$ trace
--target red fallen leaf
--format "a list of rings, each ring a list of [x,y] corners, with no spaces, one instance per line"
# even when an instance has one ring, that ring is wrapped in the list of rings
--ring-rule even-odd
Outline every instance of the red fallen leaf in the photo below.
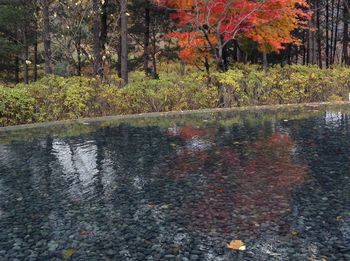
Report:
[[[89,231],[81,229],[79,232],[80,235],[83,236],[94,236],[94,233],[91,231]]]

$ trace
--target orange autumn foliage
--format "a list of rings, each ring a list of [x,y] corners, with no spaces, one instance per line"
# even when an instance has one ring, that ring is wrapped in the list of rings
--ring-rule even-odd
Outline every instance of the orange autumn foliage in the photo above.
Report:
[[[258,43],[260,50],[265,52],[278,51],[284,48],[285,44],[290,43],[298,44],[299,40],[291,35],[296,28],[306,27],[307,22],[311,17],[311,13],[308,11],[309,7],[306,0],[265,0],[261,1],[245,0],[185,0],[181,1],[169,0],[153,0],[159,5],[177,10],[173,17],[180,31],[169,36],[177,39],[181,48],[180,58],[187,62],[197,63],[202,57],[206,58],[215,56],[217,51],[224,47],[230,41],[240,37],[248,38]]]
[[[178,32],[176,33],[172,33],[168,34],[168,38],[169,37],[176,40],[180,48],[179,55],[180,59],[189,64],[196,65],[201,65],[206,59],[209,61],[211,60],[212,56],[211,50],[209,45],[203,34],[199,32]],[[216,38],[211,35],[209,35],[211,43],[216,43]]]

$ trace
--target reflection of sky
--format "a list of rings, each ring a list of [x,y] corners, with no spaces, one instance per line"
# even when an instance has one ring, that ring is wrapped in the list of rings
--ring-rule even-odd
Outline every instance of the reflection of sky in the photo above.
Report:
[[[212,142],[211,141],[207,139],[203,139],[195,137],[195,138],[192,139],[186,142],[186,148],[190,150],[206,150],[210,148],[212,144]]]
[[[67,179],[72,180],[73,184],[69,188],[70,192],[75,195],[79,195],[82,191],[81,191],[80,187],[81,185],[83,190],[87,189],[91,185],[94,180],[94,178],[98,172],[96,162],[97,150],[97,146],[93,144],[89,141],[82,143],[84,144],[71,145],[59,140],[55,140],[53,143],[53,153],[56,157],[59,163],[63,170],[63,174],[65,175]]]
[[[341,124],[342,114],[341,112],[337,112],[327,111],[325,114],[325,120],[326,124],[330,124],[334,127],[336,127],[340,125]]]

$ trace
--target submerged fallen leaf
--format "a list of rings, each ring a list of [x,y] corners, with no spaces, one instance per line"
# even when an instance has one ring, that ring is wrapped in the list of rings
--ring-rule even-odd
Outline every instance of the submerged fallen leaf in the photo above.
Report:
[[[216,190],[216,192],[220,193],[224,193],[224,189],[219,188],[219,189]]]
[[[71,257],[75,254],[75,249],[70,248],[63,251],[63,258],[66,259],[70,258]]]
[[[227,243],[227,247],[233,250],[238,250],[242,251],[246,250],[246,246],[244,244],[242,240],[232,240],[228,245]]]
[[[255,222],[252,223],[256,226],[254,227],[259,227],[261,225],[259,223]]]
[[[340,215],[336,217],[336,220],[339,221],[343,221],[344,220],[342,216]]]
[[[292,236],[298,236],[299,234],[299,232],[297,231],[292,230],[291,232],[290,232]]]
[[[147,207],[152,209],[153,207],[154,209],[156,205],[151,203],[146,205],[148,206]]]

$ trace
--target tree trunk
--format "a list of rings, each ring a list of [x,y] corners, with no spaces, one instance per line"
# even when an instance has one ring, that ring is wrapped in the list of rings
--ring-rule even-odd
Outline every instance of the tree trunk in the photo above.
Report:
[[[148,75],[149,75],[149,52],[150,34],[150,16],[149,1],[146,1],[145,12],[145,23],[144,42],[144,63],[143,65],[145,74]]]
[[[336,50],[338,39],[338,32],[339,22],[340,6],[340,0],[338,0],[337,3],[336,17],[335,26],[335,30],[334,41],[333,45],[332,64],[336,63],[335,62]]]
[[[266,73],[268,69],[268,62],[267,53],[265,52],[262,53],[263,61],[263,68]]]
[[[121,78],[121,43],[122,39],[121,37],[121,33],[120,33],[118,38],[117,49],[117,54],[118,54],[117,59],[116,70],[117,68],[118,77]],[[119,17],[118,22],[118,26],[120,30],[121,28],[121,20]]]
[[[329,48],[330,49],[329,56],[329,64],[332,65],[333,57],[333,50],[334,34],[335,25],[334,20],[334,7],[335,1],[333,0],[331,0],[331,27],[330,34],[331,32]]]
[[[314,30],[309,30],[309,58],[311,59],[308,61],[312,64],[316,64],[317,63],[317,59],[316,42],[316,34]],[[316,24],[316,17],[317,16],[313,15],[311,20],[310,21],[310,28],[315,28]],[[317,0],[313,0],[312,7],[313,13],[316,13],[317,4],[316,3]]]
[[[103,4],[102,5],[101,23],[101,29],[100,42],[102,50],[105,50],[106,45],[107,41],[108,29],[108,11],[107,9],[109,2],[108,0],[104,0]]]
[[[156,40],[156,32],[153,27],[152,34],[152,45],[153,49],[152,54],[152,66],[153,68],[152,72],[152,76],[154,79],[158,79],[157,66],[156,55],[157,51]]]
[[[325,49],[326,57],[326,68],[330,67],[329,66],[329,59],[330,61],[329,52],[329,4],[328,0],[326,0],[326,29],[325,27],[326,33],[326,39],[325,37],[326,45]]]
[[[315,0],[316,4],[316,19],[317,37],[317,46],[318,60],[318,64],[321,69],[323,67],[322,60],[322,47],[321,40],[322,36],[320,24],[320,5],[318,0]]]
[[[38,43],[37,36],[37,32],[35,29],[35,33],[34,50],[34,55],[33,64],[34,68],[33,69],[33,73],[34,81],[37,81],[38,79],[38,68],[37,70],[38,62]]]
[[[343,18],[344,27],[343,34],[343,54],[344,64],[346,65],[350,65],[349,52],[348,54],[349,36],[348,32],[349,28],[349,24],[348,21],[349,17],[348,2],[345,2],[349,0],[344,0],[344,5]]]
[[[24,70],[24,80],[25,84],[28,84],[29,82],[29,49],[27,37],[27,31],[25,28],[24,35],[24,54],[23,60]]]
[[[94,42],[93,46],[94,54],[94,63],[93,65],[94,75],[97,76],[103,77],[103,72],[101,54],[100,32],[101,27],[100,22],[100,11],[99,13],[100,1],[98,0],[92,0],[93,20],[93,38]]]
[[[224,45],[224,40],[222,35],[218,35],[217,37],[218,41],[218,47],[216,53],[217,67],[219,71],[223,72],[227,71],[228,67],[228,58],[227,45]]]
[[[37,69],[38,63],[38,20],[37,18],[40,10],[38,5],[36,0],[35,3],[35,16],[36,14],[35,22],[34,35],[34,39],[33,62],[33,73],[34,81],[37,81],[38,79],[38,67]]]
[[[19,74],[20,74],[19,59],[18,55],[16,55],[15,60],[15,83],[18,84],[20,80]]]
[[[292,62],[291,59],[292,45],[290,44],[288,44],[287,49],[287,64],[290,65],[291,65]]]
[[[299,60],[299,47],[297,46],[295,46],[295,63],[298,64]]]
[[[81,45],[81,28],[79,28],[79,31],[77,33],[76,43],[77,57],[77,75],[80,76],[81,76],[82,63],[81,58],[82,54]]]
[[[51,46],[50,27],[50,18],[49,9],[50,5],[49,0],[42,0],[42,4],[43,24],[43,32],[45,61],[45,73],[47,74],[51,74],[52,72],[52,59],[51,54],[52,56],[51,50]]]
[[[302,64],[305,65],[306,65],[307,61],[307,53],[305,45],[303,45],[302,48],[303,53],[301,54],[303,55],[302,58],[303,58],[302,60]],[[302,38],[302,42],[305,43],[307,40],[306,36],[307,32],[304,31],[303,34]]]
[[[127,5],[128,1],[126,0],[121,0],[121,16],[120,14],[121,20],[121,76],[123,80],[124,84],[124,85],[128,83],[128,28],[127,9]]]

